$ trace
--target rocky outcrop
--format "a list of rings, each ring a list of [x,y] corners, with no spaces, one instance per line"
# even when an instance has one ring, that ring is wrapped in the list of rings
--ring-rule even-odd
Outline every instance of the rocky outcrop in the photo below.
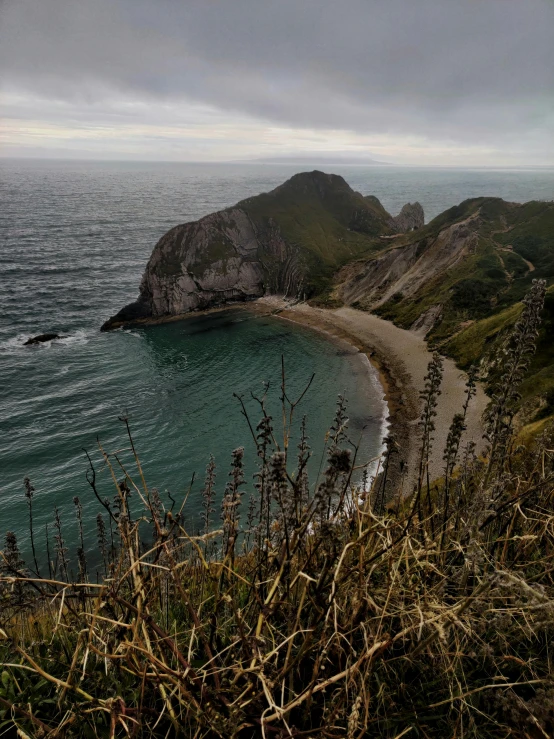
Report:
[[[258,257],[259,244],[254,226],[245,212],[238,208],[208,216],[198,222],[176,227],[167,233],[156,246],[148,264],[141,284],[141,296],[150,306],[152,316],[175,315],[229,301],[256,297],[263,294],[263,274]]]
[[[143,319],[178,315],[234,302],[251,300],[261,296],[268,290],[276,293],[296,295],[302,286],[305,270],[297,250],[285,242],[277,226],[270,219],[264,228],[258,228],[242,208],[237,207],[210,215],[198,221],[175,227],[159,240],[148,263],[141,282],[139,299],[123,309],[103,326],[104,331],[124,323]]]
[[[423,208],[419,202],[405,204],[399,215],[392,219],[392,225],[396,232],[397,233],[405,233],[423,228],[425,221],[424,212]]]
[[[268,293],[292,296],[310,296],[322,290],[340,265],[372,250],[382,248],[379,237],[397,233],[400,228],[410,229],[424,216],[419,204],[406,206],[394,220],[375,197],[363,196],[352,190],[342,177],[316,171],[296,175],[273,191],[245,200],[233,207],[207,216],[197,221],[175,227],[162,237],[154,249],[141,282],[139,298],[104,324],[103,330],[114,328],[123,323],[178,315],[235,301],[251,300]]]
[[[433,328],[439,320],[441,316],[443,307],[441,304],[431,306],[418,317],[410,327],[411,331],[425,337]]]

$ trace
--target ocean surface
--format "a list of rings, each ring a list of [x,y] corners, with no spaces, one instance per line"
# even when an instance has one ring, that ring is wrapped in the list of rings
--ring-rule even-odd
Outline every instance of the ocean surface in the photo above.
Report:
[[[27,510],[22,479],[28,475],[35,489],[34,516],[41,551],[44,545],[44,526],[52,523],[54,507],[59,507],[68,544],[73,548],[76,540],[74,497],[78,496],[83,506],[89,549],[94,547],[94,519],[100,508],[86,479],[88,464],[84,449],[90,454],[96,469],[99,494],[112,498],[115,489],[99,447],[118,454],[123,466],[135,476],[121,417],[128,418],[149,485],[179,501],[188,494],[185,510],[192,525],[200,509],[201,482],[210,453],[216,457],[220,495],[226,483],[231,452],[238,446],[246,446],[250,490],[255,464],[249,430],[234,394],[243,395],[255,424],[259,416],[250,394],[262,394],[265,380],[270,383],[268,402],[273,416],[278,419],[281,355],[285,357],[287,380],[292,395],[299,393],[314,372],[316,376],[297,413],[308,415],[308,429],[314,451],[311,470],[314,480],[321,464],[325,432],[332,420],[338,392],[347,395],[353,440],[360,441],[360,459],[366,461],[378,454],[382,444],[384,407],[377,377],[361,357],[352,355],[309,330],[274,319],[258,317],[241,308],[164,325],[100,334],[100,324],[136,296],[142,272],[156,240],[170,228],[274,187],[299,170],[291,165],[218,165],[0,160],[0,532],[15,530],[26,550]],[[420,200],[428,219],[469,197],[488,195],[515,201],[554,198],[554,170],[460,170],[344,167],[332,167],[361,193],[376,195],[394,215],[406,201]],[[22,346],[27,337],[49,331],[59,332],[68,338],[35,347]]]

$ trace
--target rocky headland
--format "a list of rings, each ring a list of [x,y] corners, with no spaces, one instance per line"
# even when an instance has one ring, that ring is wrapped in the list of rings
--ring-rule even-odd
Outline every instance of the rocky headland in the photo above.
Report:
[[[315,171],[296,175],[273,191],[247,199],[228,209],[206,216],[198,221],[177,226],[164,235],[156,245],[143,276],[138,300],[124,308],[103,325],[105,330],[133,321],[173,316],[234,302],[252,300],[267,293],[299,297],[312,297],[326,288],[337,269],[354,259],[370,254],[382,245],[378,238],[421,228],[424,222],[423,208],[418,203],[406,205],[394,219],[374,196],[365,197],[351,189],[342,177]]]

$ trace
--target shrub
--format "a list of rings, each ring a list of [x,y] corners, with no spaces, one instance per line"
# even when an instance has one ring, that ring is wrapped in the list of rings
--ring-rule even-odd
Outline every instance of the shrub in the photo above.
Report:
[[[496,295],[497,289],[495,285],[478,279],[464,279],[455,284],[452,289],[452,304],[455,310],[466,313],[471,316],[480,316],[491,310],[491,299]]]

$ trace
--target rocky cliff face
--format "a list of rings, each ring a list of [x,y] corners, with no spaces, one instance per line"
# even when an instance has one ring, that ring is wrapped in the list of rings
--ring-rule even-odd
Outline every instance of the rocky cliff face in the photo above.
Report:
[[[177,315],[234,301],[250,300],[267,293],[295,296],[314,294],[326,284],[341,264],[381,247],[377,237],[397,232],[400,227],[412,228],[422,217],[421,206],[406,206],[400,215],[398,224],[374,197],[365,198],[351,189],[341,176],[312,172],[297,175],[273,191],[244,201],[229,209],[209,215],[198,221],[175,227],[162,237],[154,249],[141,282],[139,298],[104,324],[103,329],[110,329],[129,321]]]
[[[234,209],[208,216],[200,221],[176,227],[167,233],[158,243],[148,263],[141,285],[141,297],[150,305],[152,316],[175,315],[229,300],[256,297],[263,293],[263,273],[258,260],[258,243],[255,228],[244,211]]]
[[[431,239],[427,236],[422,239],[397,247],[393,247],[363,264],[356,263],[350,271],[346,269],[344,273],[345,279],[340,288],[340,298],[350,304],[355,302],[362,303],[366,309],[375,309],[398,295],[405,299],[415,296],[418,291],[446,271],[453,268],[463,257],[475,252],[478,240],[477,235],[478,219],[475,214],[466,219],[442,229]]]
[[[424,213],[423,208],[419,202],[411,204],[411,203],[406,204],[402,209],[399,215],[392,219],[393,228],[396,229],[396,233],[404,233],[420,229],[424,226]]]

